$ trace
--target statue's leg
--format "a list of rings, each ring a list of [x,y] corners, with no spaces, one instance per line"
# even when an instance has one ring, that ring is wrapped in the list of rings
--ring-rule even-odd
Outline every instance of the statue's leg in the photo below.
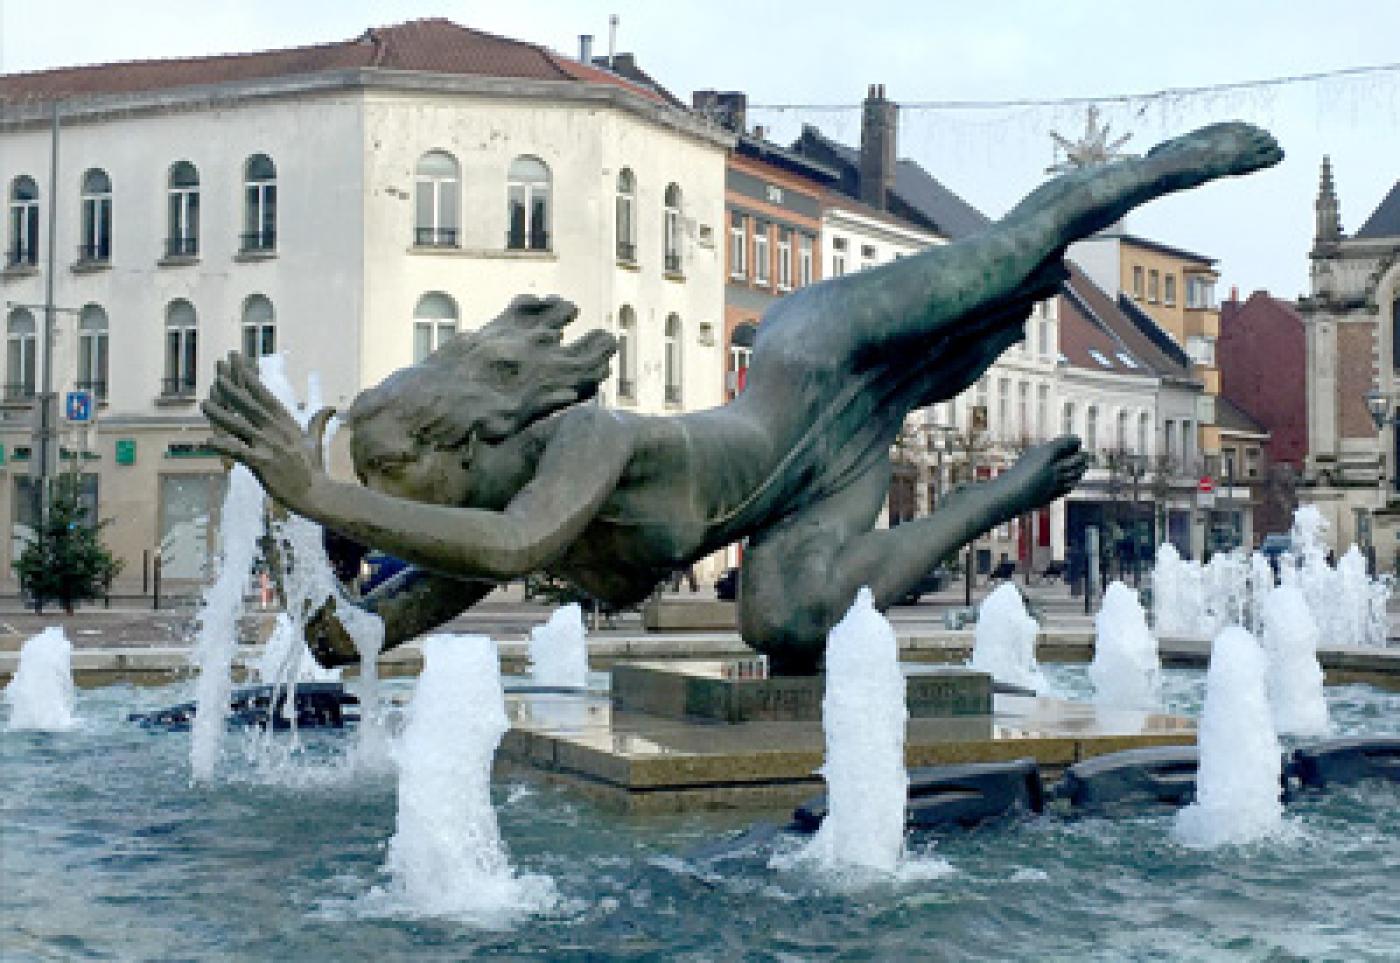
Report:
[[[852,356],[905,342],[956,335],[969,325],[985,321],[1010,301],[1049,296],[1062,275],[1057,269],[1068,245],[1111,225],[1139,205],[1169,193],[1197,186],[1219,177],[1250,172],[1277,162],[1283,154],[1271,136],[1256,127],[1236,123],[1214,125],[1163,143],[1146,155],[1062,175],[1038,187],[1001,220],[974,236],[810,289],[810,300],[825,299],[827,304],[802,303],[802,298],[790,295],[791,310],[809,312],[816,308],[840,321],[846,344],[822,346],[822,350],[850,351]]]
[[[1072,489],[1086,467],[1076,438],[1061,438],[1028,451],[1012,469],[987,482],[966,486],[947,496],[934,513],[887,530],[870,530],[888,487],[889,465],[885,462],[849,488],[809,507],[752,541],[743,561],[740,600],[740,628],[746,642],[769,655],[774,671],[802,675],[818,670],[829,630],[847,612],[859,588],[868,585],[880,610],[896,601],[935,564],[990,528],[1044,505]]]
[[[359,607],[379,615],[384,623],[385,634],[383,650],[391,649],[447,622],[478,602],[497,587],[493,582],[454,579],[416,568],[408,568],[378,586],[359,603]],[[309,647],[319,663],[327,668],[357,662],[359,657],[353,641],[336,614],[332,603],[318,611],[306,625],[305,636]]]

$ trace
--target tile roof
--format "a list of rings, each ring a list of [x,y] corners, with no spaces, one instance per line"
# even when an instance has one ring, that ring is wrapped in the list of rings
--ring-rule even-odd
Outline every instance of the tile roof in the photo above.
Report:
[[[914,160],[902,159],[896,162],[891,212],[916,221],[950,239],[957,239],[981,230],[991,223],[989,219],[942,184]],[[804,125],[802,134],[792,146],[793,151],[811,156],[819,162],[842,169],[841,191],[854,198],[859,198],[859,176],[860,154],[858,150],[828,138],[814,126]]]
[[[1192,380],[1189,358],[1174,343],[1164,346],[1141,326],[1141,320],[1130,317],[1119,303],[1100,288],[1072,261],[1065,261],[1070,270],[1070,277],[1062,286],[1062,291],[1082,323],[1102,329],[1103,335],[1092,340],[1101,353],[1107,353],[1100,343],[1105,339],[1114,346],[1109,358],[1120,373],[1144,374],[1181,380]],[[1084,339],[1082,356],[1078,359],[1069,352],[1064,352],[1071,365],[1094,370],[1107,370],[1086,354],[1090,343],[1089,335],[1075,335]],[[1133,369],[1116,359],[1116,353],[1120,349],[1141,365],[1141,369]],[[1062,340],[1066,326],[1062,318],[1061,327]],[[1144,315],[1146,322],[1155,328],[1155,323]],[[1169,336],[1157,329],[1160,334],[1170,342]]]
[[[1269,434],[1268,429],[1225,396],[1220,395],[1215,398],[1215,414],[1214,425],[1226,431],[1264,435]]]
[[[240,82],[353,69],[426,72],[486,77],[611,84],[658,103],[667,102],[657,91],[591,65],[584,64],[535,45],[468,28],[440,17],[369,29],[355,39],[287,49],[184,58],[123,62],[0,75],[0,101],[43,101],[63,97],[141,93],[190,86]]]
[[[1400,238],[1400,180],[1397,180],[1389,192],[1354,236],[1359,239]]]

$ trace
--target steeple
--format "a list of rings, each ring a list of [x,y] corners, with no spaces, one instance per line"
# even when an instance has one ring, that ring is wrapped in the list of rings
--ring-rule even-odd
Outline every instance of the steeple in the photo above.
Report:
[[[1316,221],[1315,250],[1338,243],[1342,236],[1338,201],[1334,186],[1330,157],[1325,155],[1322,161],[1319,193],[1315,203]]]

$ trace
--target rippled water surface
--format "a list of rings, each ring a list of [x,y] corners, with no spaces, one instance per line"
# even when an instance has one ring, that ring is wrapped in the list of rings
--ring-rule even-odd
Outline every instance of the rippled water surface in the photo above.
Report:
[[[1042,817],[913,841],[951,863],[952,873],[845,892],[796,871],[771,870],[770,856],[790,842],[749,828],[747,815],[628,819],[602,812],[562,790],[514,781],[496,787],[501,829],[519,869],[553,876],[564,899],[555,913],[494,932],[442,920],[374,919],[359,915],[357,899],[382,879],[383,844],[395,827],[395,784],[392,772],[350,774],[333,766],[338,737],[310,745],[295,767],[230,765],[223,781],[203,789],[188,784],[188,735],[146,731],[124,721],[127,711],[176,703],[189,689],[115,688],[79,693],[83,729],[59,734],[0,732],[0,869],[0,957],[155,959],[458,959],[479,954],[544,958],[793,959],[840,956],[873,959],[1396,959],[1400,943],[1400,786],[1374,784],[1306,797],[1289,808],[1289,836],[1248,847],[1202,853],[1170,842],[1171,810],[1142,810],[1121,819]],[[1400,695],[1349,685],[1327,691],[1341,733],[1400,732]],[[1169,669],[1165,674],[1171,708],[1193,714],[1200,704],[1202,673]],[[1081,697],[1089,691],[1083,667],[1050,667],[1051,680],[1063,694]]]

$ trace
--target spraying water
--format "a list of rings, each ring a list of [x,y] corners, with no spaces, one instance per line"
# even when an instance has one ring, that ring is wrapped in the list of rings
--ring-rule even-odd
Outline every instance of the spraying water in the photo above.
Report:
[[[490,797],[490,772],[495,751],[508,726],[495,643],[484,636],[434,636],[423,642],[424,667],[417,684],[400,744],[397,831],[389,843],[385,868],[391,878],[386,887],[373,889],[364,901],[371,912],[424,916],[447,916],[490,927],[502,926],[523,915],[550,910],[558,899],[552,879],[537,875],[516,875],[501,839]]]
[[[586,641],[581,608],[576,602],[557,609],[545,624],[532,629],[528,644],[532,680],[536,685],[581,688],[586,687],[588,668]]]
[[[1146,616],[1136,593],[1119,580],[1109,585],[1095,620],[1096,632],[1094,658],[1089,670],[1089,676],[1095,688],[1096,700],[1102,704],[1127,708],[1158,708],[1161,704],[1160,663],[1157,642],[1147,624]]]
[[[1266,692],[1267,660],[1253,636],[1241,627],[1227,627],[1215,638],[1207,673],[1206,692],[1198,729],[1199,763],[1196,801],[1177,814],[1173,835],[1185,845],[1205,847],[1249,842],[1279,831],[1282,825],[1282,805],[1280,801],[1281,753]]]
[[[1006,583],[994,590],[981,603],[976,624],[974,648],[970,663],[973,668],[989,672],[996,681],[1044,692],[1050,688],[1036,661],[1035,650],[1039,626],[1026,611],[1022,596],[1012,584]]]
[[[53,626],[26,640],[21,649],[18,670],[4,690],[4,700],[11,708],[8,726],[10,730],[64,731],[75,727],[79,724],[75,712],[75,695],[71,671],[71,644],[60,627]]]
[[[1157,631],[1161,636],[1176,637],[1195,636],[1203,619],[1204,611],[1200,569],[1198,565],[1183,560],[1173,544],[1165,543],[1158,549],[1152,577],[1155,625]]]
[[[191,732],[190,762],[192,779],[198,781],[211,779],[220,756],[229,705],[232,661],[237,645],[237,621],[243,609],[244,591],[261,536],[264,496],[258,481],[246,467],[236,464],[231,473],[220,520],[220,569],[214,584],[205,590],[196,620],[197,628],[192,657],[198,669],[195,698],[197,709]]]
[[[259,658],[252,667],[253,673],[259,681],[267,683],[284,683],[288,680],[299,682],[316,682],[339,681],[342,675],[341,668],[327,669],[320,666],[311,655],[305,644],[299,628],[284,611],[276,616],[274,627]]]
[[[792,861],[812,861],[833,874],[894,874],[904,851],[905,808],[908,789],[904,752],[906,720],[905,681],[898,664],[898,646],[892,626],[874,607],[869,588],[861,588],[851,609],[829,634],[826,653],[826,686],[822,710],[827,755],[821,771],[827,785],[828,813],[811,842]]]
[[[1263,627],[1262,642],[1269,659],[1268,688],[1275,726],[1280,734],[1319,736],[1329,734],[1330,726],[1324,691],[1324,676],[1316,656],[1319,630],[1297,585],[1286,585],[1271,591],[1263,606],[1262,619]]]

